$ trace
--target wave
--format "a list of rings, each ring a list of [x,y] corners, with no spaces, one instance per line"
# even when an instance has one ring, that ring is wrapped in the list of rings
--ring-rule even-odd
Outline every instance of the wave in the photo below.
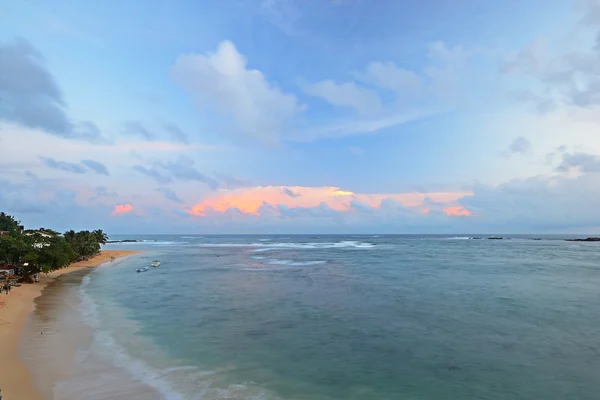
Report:
[[[469,237],[464,237],[461,236],[457,237],[452,237],[446,239],[448,240],[469,240],[473,238]]]
[[[271,265],[294,266],[309,266],[323,264],[327,262],[326,260],[306,261],[303,262],[301,261],[285,260],[279,259],[269,259],[264,263]]]
[[[167,381],[161,379],[164,373],[146,364],[140,360],[133,359],[122,346],[117,343],[110,331],[103,329],[98,313],[98,306],[89,294],[86,292],[85,287],[89,284],[90,275],[84,277],[80,286],[79,291],[81,302],[84,322],[94,330],[94,342],[100,345],[106,352],[106,354],[111,354],[111,360],[115,366],[123,368],[127,371],[136,379],[154,389],[165,398],[171,400],[185,400],[184,396],[171,387]]]
[[[156,391],[160,398],[168,400],[189,400],[224,399],[279,400],[274,394],[260,387],[250,383],[244,384],[231,384],[220,378],[219,375],[227,372],[228,368],[218,368],[214,370],[203,370],[196,366],[190,365],[174,365],[163,368],[154,367],[140,359],[132,357],[128,352],[125,347],[118,343],[112,332],[106,329],[106,325],[102,323],[99,313],[99,306],[87,291],[86,287],[90,281],[90,275],[84,277],[79,289],[79,294],[84,323],[93,330],[93,347],[98,345],[99,349],[93,349],[94,353],[98,352],[103,358],[107,357],[114,366],[125,371],[135,380],[143,383]],[[152,354],[152,344],[148,343],[150,352]],[[141,343],[136,339],[136,343]]]
[[[206,244],[208,243],[194,245],[198,247],[232,247],[259,248],[254,250],[255,252],[262,251],[267,251],[281,248],[286,249],[323,249],[336,248],[340,249],[344,248],[367,249],[376,247],[376,245],[372,243],[355,241],[342,241],[338,242],[318,242],[296,243],[293,242],[289,243],[248,243],[244,244],[236,243],[224,243]]]

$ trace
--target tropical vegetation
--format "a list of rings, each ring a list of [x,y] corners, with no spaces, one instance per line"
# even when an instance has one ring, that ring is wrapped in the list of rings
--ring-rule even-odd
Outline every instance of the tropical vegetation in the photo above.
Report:
[[[20,273],[25,277],[41,272],[47,273],[64,267],[75,261],[85,259],[99,253],[101,245],[106,243],[108,239],[107,235],[101,230],[89,231],[78,231],[70,230],[61,235],[57,232],[50,229],[41,228],[36,230],[24,230],[17,219],[0,211],[0,264],[10,264],[16,266]]]

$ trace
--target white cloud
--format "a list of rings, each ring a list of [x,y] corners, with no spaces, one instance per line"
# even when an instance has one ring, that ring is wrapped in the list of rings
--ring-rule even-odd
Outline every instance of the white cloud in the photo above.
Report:
[[[357,79],[361,80],[379,87],[400,93],[417,94],[422,88],[423,83],[421,78],[414,72],[410,70],[400,68],[393,63],[389,62],[372,62],[365,67],[365,71],[357,74]]]
[[[219,112],[234,119],[236,130],[247,137],[265,142],[276,142],[286,126],[301,109],[294,95],[288,94],[269,81],[259,70],[247,68],[245,59],[238,51],[231,41],[224,41],[219,44],[216,52],[207,54],[188,54],[179,56],[172,70],[173,78],[196,98],[201,109],[206,105],[215,105]]]
[[[302,89],[306,93],[312,96],[319,97],[335,106],[342,106],[354,108],[359,114],[371,114],[380,111],[382,105],[379,96],[371,90],[360,86],[352,82],[340,83],[336,83],[331,80],[327,80],[316,83],[303,85]]]

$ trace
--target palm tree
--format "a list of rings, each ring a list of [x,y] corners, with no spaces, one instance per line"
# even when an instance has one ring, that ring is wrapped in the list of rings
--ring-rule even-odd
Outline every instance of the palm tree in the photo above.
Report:
[[[95,237],[98,243],[104,245],[102,244],[106,244],[108,240],[108,237],[106,233],[104,233],[102,229],[99,229],[92,232],[92,233]]]
[[[63,236],[64,236],[65,240],[70,243],[73,243],[75,239],[76,233],[74,230],[70,230],[66,232],[65,232]]]

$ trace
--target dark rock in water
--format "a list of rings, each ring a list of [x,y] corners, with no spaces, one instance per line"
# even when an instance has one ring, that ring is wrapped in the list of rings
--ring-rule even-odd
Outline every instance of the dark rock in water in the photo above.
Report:
[[[474,237],[470,239],[476,240],[480,240],[484,238],[481,237]]]
[[[491,240],[502,240],[505,238],[501,237],[489,237],[486,239]]]
[[[600,237],[587,237],[589,238],[581,239],[565,239],[566,241],[579,242],[600,242]]]
[[[538,241],[543,239],[540,238],[534,238],[531,240],[535,240]]]
[[[142,240],[128,239],[124,239],[126,240],[110,240],[106,242],[107,244],[114,243],[129,243],[142,242]]]

